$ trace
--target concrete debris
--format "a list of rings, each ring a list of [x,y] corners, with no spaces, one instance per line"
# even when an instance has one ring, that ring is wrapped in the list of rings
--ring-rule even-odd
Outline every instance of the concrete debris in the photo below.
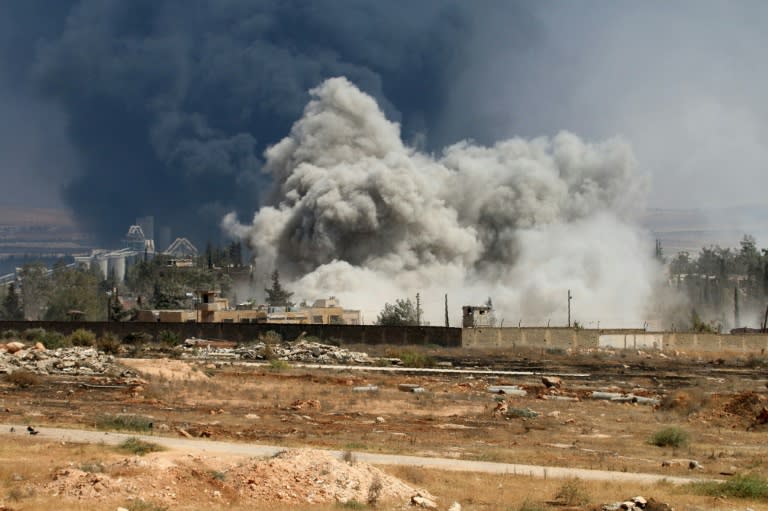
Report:
[[[379,390],[378,386],[372,385],[365,385],[367,386],[363,386],[353,387],[353,392],[376,392]]]
[[[527,396],[527,391],[515,385],[508,386],[506,385],[499,385],[497,386],[489,386],[487,390],[492,393],[497,394],[503,394],[521,397]]]
[[[416,506],[426,509],[438,509],[436,502],[430,498],[423,496],[420,492],[411,497],[411,503]]]
[[[591,399],[604,400],[621,403],[634,403],[646,405],[656,406],[660,404],[660,399],[640,396],[630,393],[625,394],[617,392],[613,392],[593,391],[591,394]]]
[[[22,345],[22,349],[13,352],[0,350],[0,372],[9,374],[21,370],[43,375],[97,376],[106,374],[123,377],[132,377],[137,376],[131,371],[127,370],[116,364],[114,357],[99,351],[94,348],[80,347],[63,348],[52,350],[39,350],[34,348],[27,348]]]
[[[602,505],[602,511],[637,511],[641,510],[650,511],[672,511],[672,508],[667,504],[659,502],[653,499],[646,499],[640,495],[631,499],[624,501]]]
[[[461,505],[457,502],[453,502],[451,506],[449,507],[447,511],[461,511],[462,509]]]
[[[374,365],[377,361],[362,352],[355,352],[339,347],[316,342],[302,341],[291,343],[274,344],[268,345],[262,342],[235,348],[214,346],[209,343],[200,344],[199,340],[194,340],[195,342],[187,345],[187,349],[195,353],[203,349],[206,357],[215,357],[238,358],[244,360],[266,360],[274,358],[282,360],[297,362],[330,365],[347,364],[364,365]]]
[[[194,337],[185,339],[184,345],[190,347],[220,348],[233,348],[237,346],[237,343],[230,341],[218,340],[200,339]]]
[[[560,401],[564,401],[575,402],[579,401],[578,397],[569,396],[551,395],[544,395],[540,397],[544,400]]]
[[[661,465],[663,467],[683,467],[687,466],[691,470],[702,470],[705,468],[697,460],[689,459],[672,459],[670,460],[664,460]]]

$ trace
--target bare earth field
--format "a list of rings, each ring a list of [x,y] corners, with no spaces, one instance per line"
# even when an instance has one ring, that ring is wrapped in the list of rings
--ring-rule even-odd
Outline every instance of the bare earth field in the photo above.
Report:
[[[8,379],[0,384],[0,423],[135,432],[146,435],[280,446],[288,451],[268,460],[246,456],[214,454],[176,448],[143,456],[108,445],[88,445],[29,434],[21,428],[0,433],[0,509],[284,509],[405,509],[413,507],[412,497],[419,494],[447,510],[456,502],[463,510],[592,509],[639,495],[669,504],[673,509],[768,509],[768,501],[700,495],[690,486],[666,482],[574,481],[520,474],[468,473],[405,465],[373,467],[357,459],[365,453],[377,453],[653,474],[661,476],[727,480],[737,474],[768,476],[766,440],[766,380],[761,358],[744,359],[726,354],[700,356],[613,352],[563,353],[510,353],[431,349],[424,354],[463,372],[422,372],[416,368],[393,373],[365,368],[305,368],[298,365],[253,363],[211,357],[179,359],[156,358],[120,359],[120,363],[137,374],[139,379],[120,376],[43,376],[22,384]],[[667,426],[677,426],[690,436],[684,445],[659,447],[650,443],[651,436]],[[593,391],[635,395],[626,402],[593,399]],[[525,395],[504,395],[488,391],[490,386],[517,386]],[[352,347],[380,356],[394,356],[393,348]],[[578,488],[581,499],[563,499],[563,493],[573,492]],[[307,448],[342,451],[341,458]],[[560,377],[546,387],[541,376]],[[404,391],[403,384],[424,389],[418,392]],[[490,371],[520,371],[516,374],[494,374]]]

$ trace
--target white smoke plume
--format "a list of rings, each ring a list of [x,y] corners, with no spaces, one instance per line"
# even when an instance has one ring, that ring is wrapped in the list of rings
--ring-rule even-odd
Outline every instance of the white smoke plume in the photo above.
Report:
[[[384,303],[421,294],[426,319],[437,326],[443,324],[443,295],[449,293],[451,325],[458,325],[461,304],[481,304],[492,296],[497,318],[511,324],[566,323],[568,288],[573,292],[573,318],[588,327],[600,320],[602,326],[642,326],[657,270],[646,236],[634,224],[635,215],[643,210],[648,180],[639,172],[630,145],[617,138],[592,145],[567,132],[531,140],[513,138],[485,148],[466,141],[447,147],[440,156],[424,154],[403,144],[398,124],[388,121],[375,101],[344,78],[331,78],[311,91],[312,99],[288,136],[265,152],[265,170],[272,175],[274,186],[266,205],[256,212],[251,224],[241,224],[232,213],[223,220],[225,230],[245,240],[254,252],[256,266],[266,271],[278,267],[298,296],[310,299],[334,295],[347,307],[365,310],[365,322],[372,322]]]

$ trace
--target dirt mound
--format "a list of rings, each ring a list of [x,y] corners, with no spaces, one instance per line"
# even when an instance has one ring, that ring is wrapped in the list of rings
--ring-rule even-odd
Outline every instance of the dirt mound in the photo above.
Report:
[[[416,489],[370,465],[358,462],[340,460],[322,451],[299,449],[286,451],[272,458],[229,462],[197,456],[158,453],[142,458],[128,458],[95,467],[69,467],[56,472],[52,481],[44,486],[43,490],[54,496],[79,500],[96,500],[120,498],[173,505],[180,498],[199,502],[252,504],[275,503],[287,504],[341,502],[386,502],[405,505],[416,494],[430,496],[425,491]]]
[[[723,407],[723,412],[746,419],[752,420],[762,409],[765,404],[765,398],[753,392],[743,392],[735,396],[725,403]]]

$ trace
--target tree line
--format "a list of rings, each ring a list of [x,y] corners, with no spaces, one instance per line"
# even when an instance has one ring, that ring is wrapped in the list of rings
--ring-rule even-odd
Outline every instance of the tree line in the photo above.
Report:
[[[736,249],[713,246],[702,248],[698,254],[693,255],[684,251],[677,254],[668,264],[669,285],[683,295],[690,306],[689,324],[684,323],[679,326],[696,330],[720,330],[747,326],[758,327],[768,304],[768,249],[758,249],[755,238],[750,235],[745,235]]]

